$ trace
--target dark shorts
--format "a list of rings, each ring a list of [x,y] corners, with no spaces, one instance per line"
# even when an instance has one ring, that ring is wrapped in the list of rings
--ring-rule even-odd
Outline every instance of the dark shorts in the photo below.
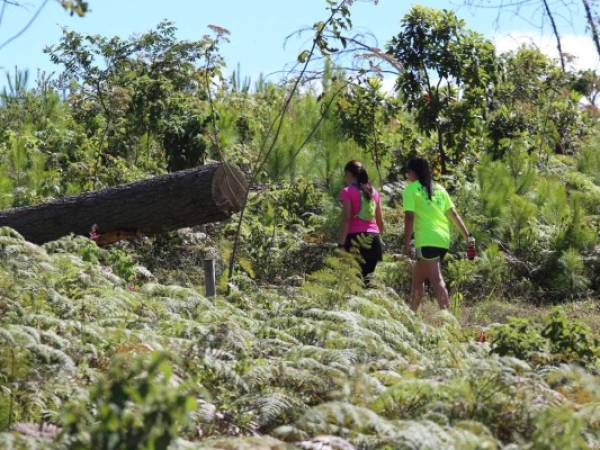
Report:
[[[442,261],[447,253],[448,253],[448,249],[441,248],[437,247],[425,246],[416,249],[416,255],[418,260],[437,260]]]
[[[358,249],[364,261],[361,263],[362,275],[365,277],[374,272],[377,263],[382,260],[383,254],[383,249],[379,234],[375,233],[355,233],[347,235],[344,247],[348,252],[353,246],[353,241],[359,236],[367,236],[372,237],[370,248],[359,247]]]

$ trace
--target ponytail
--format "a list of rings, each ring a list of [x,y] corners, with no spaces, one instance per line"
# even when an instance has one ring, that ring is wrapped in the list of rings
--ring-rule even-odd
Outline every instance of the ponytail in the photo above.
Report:
[[[362,169],[359,173],[358,178],[357,176],[357,181],[359,188],[365,197],[370,200],[372,199],[373,191],[372,185],[369,181],[368,175],[363,166]]]
[[[348,172],[354,176],[359,189],[362,193],[367,199],[371,200],[373,195],[373,188],[369,180],[368,174],[362,163],[356,160],[352,160],[346,164],[344,171]]]
[[[426,159],[419,157],[413,157],[408,161],[407,168],[409,171],[413,171],[416,175],[418,180],[427,193],[429,200],[431,200],[433,194],[432,181],[432,177],[430,168],[429,164]]]

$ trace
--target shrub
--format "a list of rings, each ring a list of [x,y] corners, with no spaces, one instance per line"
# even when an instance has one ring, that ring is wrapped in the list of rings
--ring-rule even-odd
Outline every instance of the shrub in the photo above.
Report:
[[[275,188],[265,188],[263,192],[250,200],[247,216],[241,230],[239,258],[241,268],[249,277],[265,282],[281,281],[288,277],[309,272],[321,268],[323,256],[328,252],[322,244],[326,240],[331,239],[332,229],[336,229],[339,216],[326,195],[312,184],[299,179],[293,184],[284,184]],[[229,224],[225,229],[225,236],[230,238],[234,236],[235,224]]]
[[[502,356],[509,355],[517,357],[522,359],[526,359],[530,352],[543,350],[546,344],[545,340],[540,335],[538,330],[531,323],[528,319],[518,318],[510,318],[507,323],[499,326],[494,330],[494,334],[491,351]]]
[[[462,292],[468,298],[477,298],[488,297],[492,295],[501,296],[506,292],[510,292],[514,294],[516,290],[509,277],[509,273],[504,254],[499,249],[497,245],[491,245],[481,252],[480,256],[475,261],[461,258],[448,261],[448,282],[453,290]]]
[[[92,390],[90,399],[96,412],[94,417],[84,405],[74,405],[64,418],[66,449],[81,450],[91,448],[108,450],[130,448],[166,450],[174,439],[188,412],[195,408],[195,400],[171,384],[171,367],[165,354],[155,354],[151,358],[141,357],[132,362],[128,354],[114,360],[105,376]]]
[[[532,448],[539,450],[578,450],[590,448],[587,444],[583,436],[584,424],[582,419],[574,414],[568,407],[563,406],[561,407],[549,408],[538,415],[535,421],[536,429],[532,436]]]
[[[600,355],[599,343],[588,326],[577,320],[569,319],[561,308],[555,308],[552,312],[545,320],[541,335],[550,342],[550,349],[553,354],[557,355],[558,359],[562,360],[566,362],[575,360],[586,361],[591,361],[596,357]]]
[[[553,361],[570,363],[574,362],[586,365],[593,364],[600,353],[599,341],[594,337],[590,328],[579,320],[569,319],[562,308],[555,308],[543,321],[541,325],[532,323],[529,319],[521,318],[510,318],[508,322],[494,328],[491,351],[500,355],[511,355],[523,359],[530,359],[532,352],[546,351]]]
[[[124,250],[117,247],[111,247],[108,251],[104,252],[101,261],[112,268],[113,271],[120,277],[126,281],[130,281],[135,275],[135,262],[126,250]]]

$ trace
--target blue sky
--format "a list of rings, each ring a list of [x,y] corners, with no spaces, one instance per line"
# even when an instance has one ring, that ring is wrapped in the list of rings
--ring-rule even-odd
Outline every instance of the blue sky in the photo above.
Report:
[[[297,29],[311,25],[326,15],[325,0],[89,0],[91,10],[85,18],[71,17],[60,8],[55,0],[50,0],[34,24],[18,39],[0,51],[0,72],[14,67],[29,68],[33,75],[38,68],[50,72],[54,70],[46,55],[42,51],[45,46],[58,42],[63,25],[81,32],[128,36],[150,29],[163,19],[171,19],[179,29],[179,37],[186,39],[197,39],[206,33],[208,24],[223,26],[231,31],[231,42],[222,49],[230,71],[240,64],[242,74],[255,79],[261,73],[270,73],[280,70],[288,63],[293,61],[304,43],[303,39],[292,39],[284,49],[284,38]],[[493,10],[476,10],[463,7],[461,1],[423,0],[417,3],[437,8],[453,9],[466,21],[467,26],[494,39],[504,51],[527,39],[532,40],[552,54],[554,44],[546,29],[541,32],[538,27],[542,21],[541,10],[522,9],[520,19],[506,14],[496,23],[497,13]],[[352,17],[356,28],[374,33],[381,46],[398,31],[401,18],[414,3],[401,0],[381,0],[377,6],[367,2],[357,2],[353,7]],[[590,38],[584,37],[585,25],[581,19],[561,20],[561,28],[569,41],[567,50],[577,54],[580,60],[589,59],[588,65],[597,63]],[[9,7],[0,28],[0,42],[3,42],[19,30],[43,0],[24,0],[27,10]],[[4,84],[4,77],[0,77],[0,86]],[[575,11],[574,16],[582,16],[580,12]]]

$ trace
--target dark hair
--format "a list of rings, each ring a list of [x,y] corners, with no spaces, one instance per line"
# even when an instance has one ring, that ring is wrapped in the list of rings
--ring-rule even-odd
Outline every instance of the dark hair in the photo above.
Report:
[[[368,173],[361,162],[354,160],[347,162],[344,170],[354,176],[359,188],[366,198],[370,200],[372,198],[373,190],[371,183],[369,181]]]
[[[430,200],[432,199],[432,179],[431,172],[429,164],[427,160],[421,157],[413,157],[408,160],[407,169],[409,171],[413,171],[416,175],[418,180],[423,187],[426,191]]]

